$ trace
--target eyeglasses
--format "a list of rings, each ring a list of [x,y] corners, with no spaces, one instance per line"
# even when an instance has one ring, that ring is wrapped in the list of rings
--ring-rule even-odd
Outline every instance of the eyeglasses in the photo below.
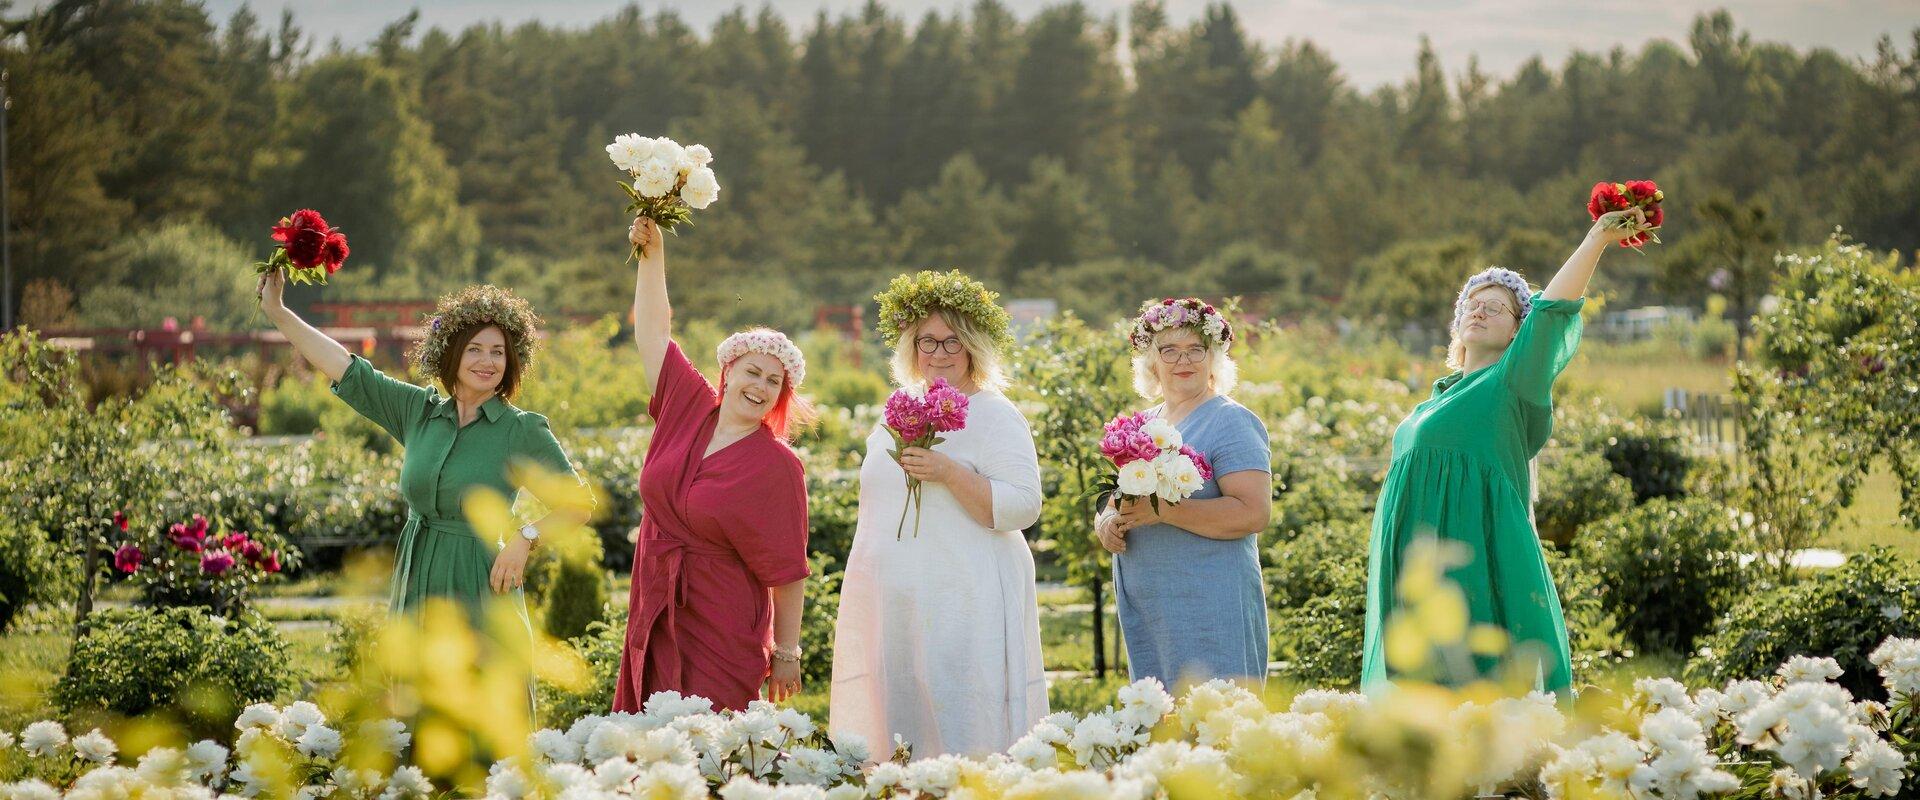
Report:
[[[922,336],[916,339],[916,346],[921,353],[928,354],[933,354],[939,351],[943,351],[947,354],[954,355],[961,353],[963,349],[963,345],[960,339],[956,337],[951,337],[944,339],[936,339],[930,336]]]
[[[1160,348],[1158,354],[1161,361],[1166,364],[1199,363],[1205,360],[1209,351],[1203,347],[1187,347],[1181,348],[1168,346]]]
[[[1464,313],[1469,315],[1482,312],[1489,316],[1509,315],[1514,314],[1514,309],[1503,301],[1497,300],[1471,300],[1463,306]]]

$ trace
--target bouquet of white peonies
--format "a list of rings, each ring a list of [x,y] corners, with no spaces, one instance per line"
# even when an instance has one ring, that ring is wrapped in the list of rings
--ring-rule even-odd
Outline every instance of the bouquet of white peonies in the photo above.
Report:
[[[662,230],[672,232],[677,224],[689,221],[692,210],[706,208],[716,200],[721,188],[710,165],[714,157],[708,148],[698,144],[683,146],[668,138],[649,138],[631,133],[617,136],[605,149],[615,166],[628,174],[632,182],[623,180],[618,183],[631,199],[627,209],[628,214],[653,219]]]

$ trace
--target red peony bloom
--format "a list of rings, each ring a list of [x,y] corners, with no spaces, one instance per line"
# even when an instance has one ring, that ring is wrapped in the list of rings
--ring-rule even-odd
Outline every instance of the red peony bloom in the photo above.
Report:
[[[1655,182],[1648,180],[1626,181],[1626,192],[1636,205],[1642,205],[1652,202],[1658,189]]]
[[[1616,184],[1609,182],[1599,182],[1594,185],[1588,205],[1588,209],[1592,218],[1597,219],[1606,213],[1627,208],[1629,203]]]
[[[123,573],[131,574],[137,571],[143,562],[144,554],[136,545],[126,544],[119,548],[115,553],[114,563],[116,568]]]
[[[303,269],[311,268],[321,263],[324,250],[333,231],[319,212],[309,209],[302,209],[273,228],[273,239],[282,243],[289,259],[295,267]],[[341,243],[344,249],[344,236]]]
[[[321,252],[321,258],[329,275],[340,269],[350,252],[345,234],[335,230],[328,234]]]
[[[267,573],[272,574],[279,573],[282,569],[277,553],[269,552],[257,565]]]

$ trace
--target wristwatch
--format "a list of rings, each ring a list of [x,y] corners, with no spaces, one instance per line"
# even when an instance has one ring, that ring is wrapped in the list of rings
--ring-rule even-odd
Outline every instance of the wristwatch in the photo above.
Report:
[[[523,526],[519,531],[520,535],[529,542],[535,542],[539,539],[540,533],[537,527],[530,523]]]
[[[801,660],[802,652],[799,645],[795,644],[787,648],[782,648],[776,645],[771,652],[771,656],[775,661],[793,662],[797,662]]]

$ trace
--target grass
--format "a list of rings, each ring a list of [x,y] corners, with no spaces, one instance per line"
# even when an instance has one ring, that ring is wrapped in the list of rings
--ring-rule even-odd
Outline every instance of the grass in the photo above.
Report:
[[[1702,359],[1678,347],[1650,348],[1643,343],[1634,345],[1611,345],[1596,342],[1583,345],[1581,353],[1565,373],[1565,380],[1599,395],[1623,410],[1659,414],[1666,389],[1677,388],[1694,393],[1724,394],[1731,389],[1730,365],[1725,359]]]
[[[1847,552],[1861,552],[1874,545],[1886,546],[1907,558],[1920,558],[1920,532],[1905,524],[1898,516],[1900,495],[1898,483],[1891,473],[1883,467],[1869,475],[1862,483],[1852,505],[1843,510],[1833,530],[1816,544]]]

